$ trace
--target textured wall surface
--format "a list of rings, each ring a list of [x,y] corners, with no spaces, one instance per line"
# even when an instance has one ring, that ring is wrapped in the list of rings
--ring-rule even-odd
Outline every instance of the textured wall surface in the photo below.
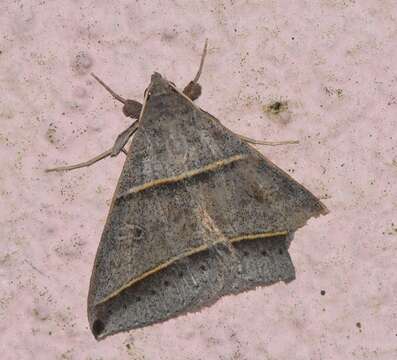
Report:
[[[1,0],[0,5],[0,202],[0,351],[2,359],[158,359],[162,360],[269,359],[397,359],[397,150],[396,146],[397,82],[397,5],[394,0],[246,1],[83,1]],[[259,139],[299,139],[301,144],[258,149],[321,198],[331,211],[328,216],[312,220],[295,235],[290,251],[298,274],[295,281],[224,298],[210,308],[161,324],[96,342],[89,331],[86,316],[86,301],[90,272],[110,202],[123,162],[123,155],[103,161],[91,167],[67,173],[43,173],[46,167],[85,160],[111,147],[118,133],[129,125],[118,104],[88,75],[93,70],[122,95],[141,101],[152,72],[156,69],[182,88],[195,74],[205,37],[209,38],[210,48],[202,78],[203,96],[196,102],[236,132]],[[287,103],[277,115],[267,105],[276,99]]]

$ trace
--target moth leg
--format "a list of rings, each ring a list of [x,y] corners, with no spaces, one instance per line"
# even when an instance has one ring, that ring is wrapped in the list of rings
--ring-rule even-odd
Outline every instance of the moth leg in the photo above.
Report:
[[[113,148],[112,148],[87,161],[73,165],[61,166],[62,167],[50,168],[45,170],[46,172],[65,171],[67,171],[90,166],[99,161],[111,155]]]
[[[194,79],[184,88],[183,93],[193,101],[197,99],[201,94],[201,86],[198,82],[199,79],[203,68],[203,66],[207,51],[208,39],[206,39],[204,49],[202,54],[199,68],[197,73]]]
[[[297,140],[276,141],[272,141],[258,140],[253,139],[242,135],[236,134],[239,138],[246,142],[254,144],[263,145],[275,146],[280,145],[295,144],[299,144],[299,141]]]
[[[120,134],[118,136],[112,148],[89,160],[78,164],[59,167],[44,170],[47,172],[60,171],[67,171],[90,166],[99,161],[109,156],[113,157],[118,155],[121,151],[127,156],[127,151],[123,148],[128,141],[130,137],[134,134],[138,127],[138,120]]]
[[[111,157],[117,156],[122,150],[126,155],[126,151],[124,149],[125,144],[126,144],[132,135],[134,134],[138,127],[138,121],[136,121],[129,127],[120,134],[118,136],[112,148]]]
[[[124,114],[126,117],[130,117],[138,120],[142,109],[142,104],[134,100],[129,99],[125,99],[116,93],[98,77],[93,73],[91,73],[91,76],[99,82],[115,99],[124,104],[122,110]]]

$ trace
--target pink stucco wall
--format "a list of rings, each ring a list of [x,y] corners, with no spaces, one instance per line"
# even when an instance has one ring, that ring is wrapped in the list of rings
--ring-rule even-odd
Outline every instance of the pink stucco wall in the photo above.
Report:
[[[376,359],[397,359],[397,134],[397,4],[394,0],[248,1],[83,1],[1,0],[0,5],[0,222],[0,358],[5,359],[81,359],[192,360]],[[204,91],[197,103],[235,131],[251,137],[279,140],[300,139],[300,145],[259,148],[263,153],[321,198],[332,212],[328,216],[315,219],[297,233],[290,249],[297,273],[296,281],[225,298],[210,308],[161,324],[96,342],[89,331],[86,316],[86,300],[90,272],[108,208],[123,161],[123,155],[75,172],[44,174],[45,167],[88,159],[111,146],[118,133],[129,125],[118,104],[87,75],[93,70],[122,95],[139,101],[154,69],[182,87],[194,76],[205,37],[209,38],[210,49],[201,82]],[[288,101],[288,110],[277,116],[266,111],[266,105],[274,99]]]

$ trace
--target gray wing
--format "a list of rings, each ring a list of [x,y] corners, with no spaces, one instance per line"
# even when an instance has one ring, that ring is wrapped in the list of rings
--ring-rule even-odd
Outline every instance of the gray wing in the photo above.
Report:
[[[254,246],[269,246],[278,242],[283,248],[285,236],[304,225],[310,217],[326,213],[326,209],[316,197],[222,125],[215,118],[193,105],[192,102],[166,83],[160,83],[161,91],[152,93],[145,103],[138,130],[132,142],[120,179],[98,250],[93,271],[88,302],[91,327],[95,328],[94,323],[99,316],[104,324],[105,309],[125,308],[134,296],[143,299],[137,295],[143,289],[153,289],[154,283],[168,277],[188,260],[190,268],[195,269],[194,259],[210,263],[205,266],[221,289],[208,291],[203,295],[206,300],[184,300],[178,311],[167,305],[161,315],[151,315],[148,309],[143,319],[137,319],[136,307],[127,306],[136,315],[132,315],[128,326],[117,317],[107,318],[106,324],[100,333],[105,336],[111,333],[163,320],[215,300],[226,293],[243,290],[250,287],[244,263],[240,258],[244,252],[241,244],[257,244]],[[271,283],[280,279],[288,280],[293,277],[289,256],[285,254],[276,271],[263,270],[263,264],[255,269],[263,275],[253,275],[253,282]],[[209,251],[226,245],[231,254],[219,262],[219,256],[205,256]],[[241,269],[240,273],[234,271],[235,280],[220,281],[221,277],[225,280],[225,271],[218,269],[223,263],[227,268]],[[172,283],[188,297],[195,293],[187,282],[175,284],[175,278]],[[155,308],[156,301],[167,303],[165,292],[159,298],[154,295],[153,302],[142,302],[149,309]],[[276,275],[284,268],[288,269],[285,276]],[[251,259],[246,263],[252,267],[257,262]],[[196,273],[193,278],[199,278]]]

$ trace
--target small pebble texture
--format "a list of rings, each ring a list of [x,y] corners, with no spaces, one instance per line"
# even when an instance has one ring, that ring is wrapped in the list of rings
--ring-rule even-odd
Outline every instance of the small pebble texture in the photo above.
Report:
[[[0,351],[2,359],[167,360],[315,360],[364,359],[389,360],[397,358],[397,149],[396,140],[397,86],[397,2],[372,0],[164,1],[82,1],[4,0],[0,2],[0,240]],[[90,167],[66,173],[44,173],[44,168],[87,160],[111,147],[119,133],[130,125],[119,104],[88,74],[93,71],[121,95],[141,102],[152,73],[157,70],[182,89],[195,75],[205,38],[209,38],[209,50],[201,80],[203,95],[195,102],[233,131],[261,140],[299,140],[301,144],[274,147],[255,146],[266,156],[319,197],[331,211],[329,215],[310,220],[305,227],[297,231],[289,249],[296,273],[296,280],[225,297],[210,307],[155,325],[96,341],[88,328],[86,305],[91,267],[125,155],[121,154]]]

